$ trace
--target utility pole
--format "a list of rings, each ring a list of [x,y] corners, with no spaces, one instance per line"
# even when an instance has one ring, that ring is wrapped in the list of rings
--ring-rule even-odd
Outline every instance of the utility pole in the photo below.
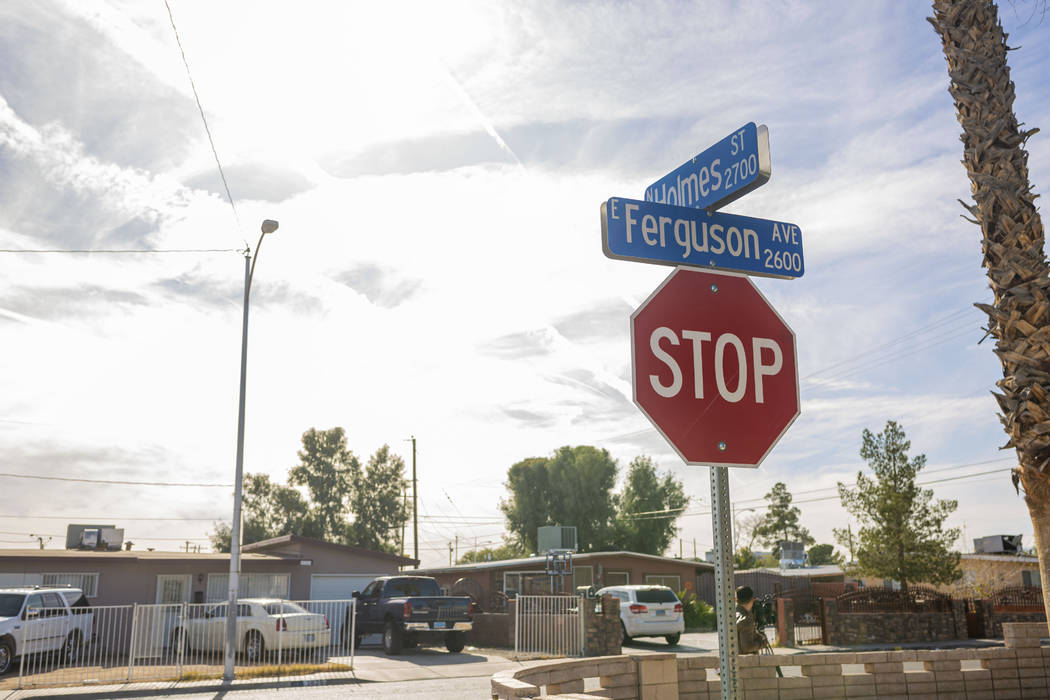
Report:
[[[401,547],[400,547],[402,556],[406,555],[405,539],[407,518],[402,522],[401,535]],[[407,484],[403,486],[403,506],[407,512]]]
[[[459,558],[458,553],[458,534],[456,534],[455,537],[455,560],[457,563]]]
[[[693,560],[697,559],[696,538],[695,540],[695,536],[692,541],[693,545]]]
[[[450,540],[448,547],[449,545],[449,566],[452,566],[453,560],[453,544]]]
[[[414,568],[418,568],[419,557],[418,536],[418,511],[417,488],[416,451],[416,440],[414,436],[411,436],[412,448],[412,480],[413,502],[413,527],[414,549],[414,557],[416,563]]]
[[[855,561],[853,541],[851,530],[851,526],[847,523],[847,530],[849,546],[850,554],[850,563]]]
[[[679,554],[678,558],[681,559],[683,558],[683,541],[680,537],[679,540]]]

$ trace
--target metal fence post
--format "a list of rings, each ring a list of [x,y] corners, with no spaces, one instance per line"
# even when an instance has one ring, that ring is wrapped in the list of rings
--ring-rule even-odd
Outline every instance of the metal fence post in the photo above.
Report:
[[[132,625],[129,648],[128,671],[128,681],[131,681],[134,662],[134,657],[138,623],[138,603],[133,603]]]
[[[356,615],[357,599],[352,597],[351,602],[351,612],[350,635],[350,667],[352,671],[354,668],[354,662],[356,647]]]
[[[176,642],[178,646],[176,650],[177,660],[177,678],[182,679],[184,656],[184,650],[187,645],[186,618],[186,602],[180,603],[180,615],[178,633],[176,636]]]
[[[737,664],[736,604],[733,571],[732,534],[732,518],[727,467],[709,467],[712,495],[712,517],[716,552],[715,568],[719,650],[719,674],[722,700],[736,700],[740,697]]]

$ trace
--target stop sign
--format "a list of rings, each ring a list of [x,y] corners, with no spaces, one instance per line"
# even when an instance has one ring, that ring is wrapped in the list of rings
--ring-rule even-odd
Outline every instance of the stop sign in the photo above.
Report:
[[[799,413],[796,352],[793,332],[747,277],[714,273],[681,267],[672,272],[631,317],[634,402],[688,464],[716,466],[757,467]]]

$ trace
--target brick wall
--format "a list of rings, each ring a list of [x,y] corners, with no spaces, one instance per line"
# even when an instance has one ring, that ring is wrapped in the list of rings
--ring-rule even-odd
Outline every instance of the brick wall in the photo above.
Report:
[[[738,657],[742,694],[748,700],[802,700],[864,698],[887,700],[1006,700],[1050,697],[1050,647],[1040,647],[1041,638],[1049,634],[1046,623],[1005,623],[1004,628],[1005,647],[997,648],[779,655],[751,655]],[[491,681],[493,698],[539,697],[545,691],[550,699],[612,698],[616,700],[719,700],[721,688],[716,671],[718,656],[677,656],[670,654],[618,656],[558,662],[497,673]],[[777,667],[797,666],[799,670],[777,677]],[[846,664],[864,671],[845,672]],[[599,687],[583,692],[586,686]]]
[[[982,612],[984,619],[985,634],[989,637],[1000,637],[1004,636],[1003,623],[1011,623],[1015,622],[1030,623],[1046,622],[1045,611],[1033,612],[1010,612],[996,611],[990,601],[984,601]]]
[[[512,613],[474,613],[473,618],[473,628],[467,637],[470,645],[483,647],[514,647],[514,617]]]
[[[622,634],[620,619],[620,599],[610,595],[604,595],[598,610],[591,600],[585,601],[582,609],[584,617],[584,655],[589,657],[594,656],[606,656],[619,654],[621,650]]]
[[[953,601],[953,608],[951,612],[916,613],[912,612],[890,613],[885,612],[871,613],[841,613],[831,600],[832,605],[824,604],[825,622],[829,645],[846,646],[874,643],[930,642],[966,639],[967,633],[964,601]]]

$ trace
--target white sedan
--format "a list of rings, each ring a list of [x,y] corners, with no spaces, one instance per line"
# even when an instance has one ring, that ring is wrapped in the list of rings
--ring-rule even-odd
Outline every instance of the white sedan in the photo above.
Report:
[[[280,650],[315,649],[327,647],[331,639],[331,629],[326,615],[310,612],[297,604],[277,599],[258,598],[238,600],[237,625],[238,653],[242,654],[247,662],[258,662],[268,652],[275,653]],[[181,644],[191,651],[221,652],[225,647],[227,603],[222,603],[209,607],[201,617],[186,619],[184,628],[176,627],[172,634],[173,647],[177,648]]]

